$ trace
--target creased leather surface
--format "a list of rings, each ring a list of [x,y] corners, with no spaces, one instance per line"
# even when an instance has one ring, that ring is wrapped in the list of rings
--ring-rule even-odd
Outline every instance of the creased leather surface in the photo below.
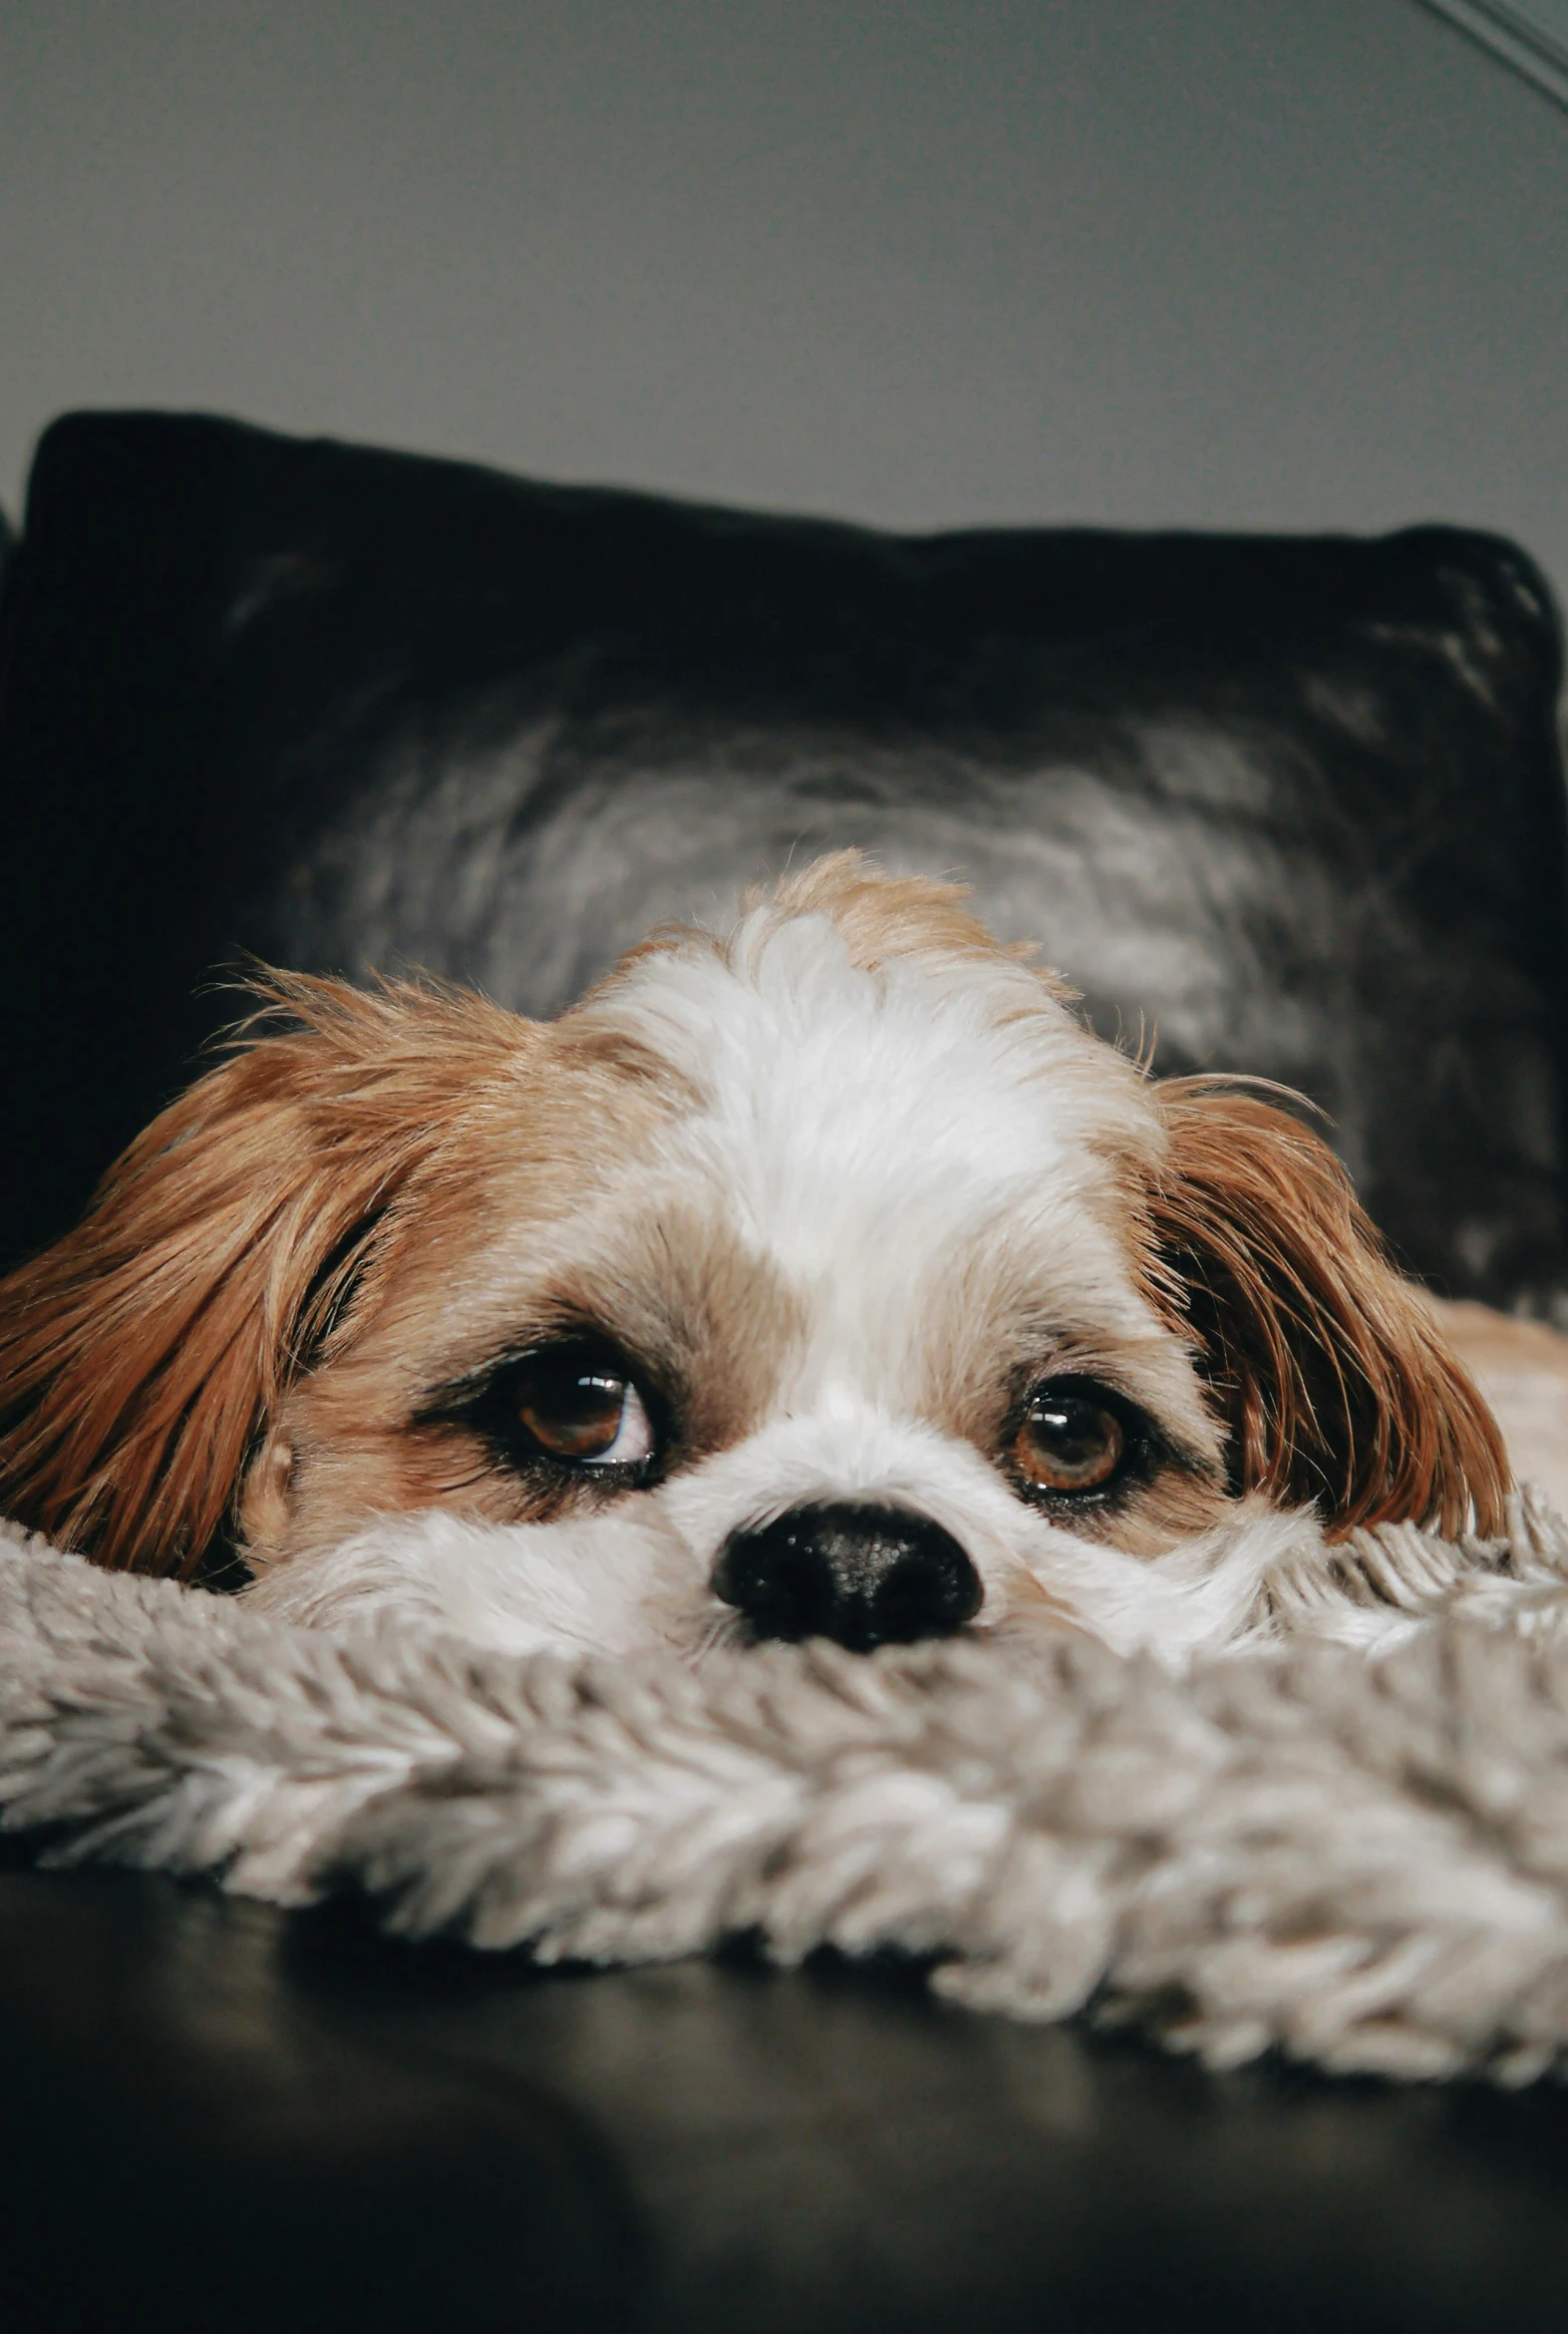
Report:
[[[191,1049],[236,1010],[232,996],[191,994],[210,966],[242,949],[319,970],[419,964],[536,1012],[565,1004],[658,914],[724,913],[743,881],[850,841],[902,868],[962,870],[1005,935],[1035,937],[1085,990],[1098,1027],[1153,1035],[1160,1069],[1241,1068],[1298,1085],[1326,1107],[1366,1199],[1411,1263],[1455,1291],[1508,1302],[1564,1285],[1564,809],[1553,727],[1559,647],[1543,584],[1523,556],[1495,539],[1434,527],[1372,541],[1014,530],[917,538],[521,482],[475,470],[176,418],[91,416],[56,425],[35,469],[0,717],[12,993],[0,1071],[59,1142],[47,1173],[11,1160],[0,1213],[17,1248],[60,1229],[117,1147],[182,1079]]]

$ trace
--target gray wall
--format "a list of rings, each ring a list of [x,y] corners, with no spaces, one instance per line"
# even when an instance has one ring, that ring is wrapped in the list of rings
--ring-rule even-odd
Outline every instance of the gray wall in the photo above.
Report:
[[[6,0],[0,16],[0,492],[14,505],[30,443],[52,412],[79,403],[221,408],[273,424],[473,456],[557,478],[608,480],[918,526],[994,518],[1365,529],[1435,515],[1500,527],[1527,542],[1567,588],[1568,118],[1409,0]]]

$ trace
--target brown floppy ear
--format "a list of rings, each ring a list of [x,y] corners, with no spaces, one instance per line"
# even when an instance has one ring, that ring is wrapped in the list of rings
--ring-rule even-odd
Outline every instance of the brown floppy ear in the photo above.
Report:
[[[266,975],[259,1035],[173,1103],[120,1158],[75,1231],[0,1282],[0,1511],[111,1567],[188,1576],[221,1538],[250,1453],[283,1388],[333,1334],[395,1226],[399,1198],[475,1076],[476,1052],[491,1066],[503,1022],[514,1045],[527,1026],[479,1000],[398,983],[371,994],[304,976]]]
[[[1197,1353],[1230,1440],[1232,1489],[1263,1492],[1285,1506],[1316,1502],[1334,1538],[1366,1524],[1407,1519],[1452,1534],[1471,1525],[1485,1535],[1501,1531],[1511,1475],[1501,1435],[1483,1400],[1450,1353],[1415,1291],[1402,1278],[1328,1146],[1298,1122],[1249,1093],[1195,1079],[1166,1081],[1154,1094],[1170,1140],[1166,1165],[1151,1195],[1151,1226],[1167,1302]]]

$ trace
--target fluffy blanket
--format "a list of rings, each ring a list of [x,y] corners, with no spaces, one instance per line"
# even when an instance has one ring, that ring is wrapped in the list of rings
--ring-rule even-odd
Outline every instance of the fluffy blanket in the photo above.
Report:
[[[961,2002],[1046,2019],[1091,2007],[1225,2064],[1274,2048],[1325,2067],[1431,2078],[1471,2069],[1522,2082],[1568,2059],[1568,1525],[1527,1500],[1503,1541],[1446,1543],[1402,1527],[1318,1555],[1316,1593],[1410,1613],[1408,1640],[1381,1658],[1298,1631],[1273,1650],[1209,1662],[1183,1677],[1071,1637],[1028,1651],[965,1640],[856,1658],[821,1645],[716,1656],[704,1666],[496,1656],[457,1641],[369,1627],[339,1635],[278,1623],[234,1600],[100,1572],[13,1532],[0,1543],[0,1793],[11,1829],[47,1827],[53,1860],[97,1858],[219,1876],[227,1888],[294,1904],[346,1885],[369,1893],[389,1928],[609,1963],[680,1957],[748,1932],[784,1961],[826,1944],[857,1954],[890,1947],[930,1958],[932,1985]]]

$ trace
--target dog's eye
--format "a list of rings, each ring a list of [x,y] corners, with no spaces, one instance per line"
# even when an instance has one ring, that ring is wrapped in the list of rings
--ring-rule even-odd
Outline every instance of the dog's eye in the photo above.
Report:
[[[639,1466],[653,1455],[655,1437],[646,1404],[635,1383],[610,1362],[577,1349],[538,1355],[518,1366],[511,1387],[517,1421],[534,1443],[553,1457],[590,1467]]]
[[[1030,1488],[1047,1492],[1082,1493],[1102,1489],[1118,1474],[1128,1450],[1128,1434],[1118,1408],[1091,1381],[1046,1382],[1032,1391],[1012,1444],[1012,1456],[1020,1476]]]

